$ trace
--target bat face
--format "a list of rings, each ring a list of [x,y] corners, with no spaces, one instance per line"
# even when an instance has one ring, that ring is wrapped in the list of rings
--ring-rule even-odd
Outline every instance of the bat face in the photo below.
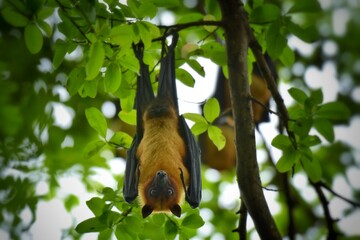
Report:
[[[181,195],[183,195],[183,192],[181,188],[179,189],[177,184],[174,184],[174,180],[172,180],[170,176],[163,170],[159,170],[155,175],[153,180],[143,189],[144,193],[139,195],[145,195],[145,201],[144,205],[142,209],[142,214],[144,218],[151,214],[153,211],[158,212],[166,212],[171,211],[175,215],[179,217],[181,214],[181,208],[178,203],[181,201]]]

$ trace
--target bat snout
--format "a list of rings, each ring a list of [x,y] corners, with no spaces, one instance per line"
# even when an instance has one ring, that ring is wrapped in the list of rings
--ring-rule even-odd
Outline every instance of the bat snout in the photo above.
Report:
[[[158,172],[157,170],[156,176],[162,178],[163,178],[168,175],[167,174],[165,171],[161,170],[159,170]]]

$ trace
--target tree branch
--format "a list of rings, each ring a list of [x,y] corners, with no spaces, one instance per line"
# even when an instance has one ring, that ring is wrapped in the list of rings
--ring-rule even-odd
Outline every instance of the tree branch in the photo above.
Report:
[[[354,201],[344,197],[337,193],[323,182],[319,182],[318,184],[330,192],[335,196],[341,199],[350,204],[354,207],[356,207],[360,208],[360,203],[358,203]]]
[[[233,232],[238,232],[240,240],[246,240],[247,238],[247,231],[246,227],[247,221],[247,209],[245,204],[243,200],[241,198],[241,205],[239,211],[237,212],[240,216],[238,228],[233,230]]]
[[[163,36],[153,39],[152,38],[153,43],[155,41],[160,41],[172,34],[173,30],[174,31],[178,32],[184,29],[199,26],[219,26],[219,27],[223,25],[223,23],[218,21],[198,21],[196,22],[190,22],[181,24],[167,25],[169,26],[163,25],[159,25],[156,27],[163,29],[165,29],[165,34],[164,32]]]
[[[229,73],[230,93],[235,124],[235,134],[237,165],[237,179],[241,194],[249,213],[253,220],[257,231],[261,239],[281,239],[280,234],[271,215],[263,193],[256,156],[256,150],[255,135],[250,98],[250,91],[248,77],[247,57],[248,45],[248,38],[246,31],[247,19],[241,15],[244,11],[242,3],[238,0],[230,0],[226,1],[218,0],[221,9],[225,33],[227,53],[227,58]]]
[[[245,31],[248,37],[249,41],[249,45],[255,57],[257,63],[259,67],[261,73],[266,81],[268,88],[270,91],[274,100],[276,103],[279,110],[280,120],[282,126],[284,126],[295,148],[297,146],[294,134],[290,131],[288,127],[289,117],[287,109],[281,96],[277,88],[277,85],[275,80],[268,65],[264,56],[262,52],[262,48],[256,39],[252,30],[248,22],[244,20],[245,24]],[[247,19],[245,10],[243,8],[240,14],[242,19]]]
[[[321,203],[323,209],[327,227],[328,231],[328,234],[327,239],[330,240],[335,240],[339,234],[336,231],[334,225],[335,225],[335,221],[332,217],[328,206],[329,203],[324,194],[321,188],[321,184],[319,183],[315,183],[309,180],[310,183],[314,188],[318,196]]]

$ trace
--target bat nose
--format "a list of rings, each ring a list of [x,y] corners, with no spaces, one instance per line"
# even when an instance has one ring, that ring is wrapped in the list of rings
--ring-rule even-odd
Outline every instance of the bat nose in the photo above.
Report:
[[[167,174],[165,171],[161,170],[160,169],[157,173],[157,176],[162,178],[166,176]]]

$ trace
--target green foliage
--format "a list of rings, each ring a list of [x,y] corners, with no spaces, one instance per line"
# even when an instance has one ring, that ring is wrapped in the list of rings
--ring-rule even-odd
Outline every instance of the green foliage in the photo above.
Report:
[[[284,135],[279,135],[274,138],[271,145],[281,150],[282,150],[282,155],[277,162],[276,167],[281,172],[286,172],[292,169],[297,164],[302,166],[310,179],[314,182],[319,181],[322,177],[322,168],[318,159],[313,157],[311,147],[320,145],[322,142],[317,135],[310,135],[310,131],[313,127],[330,143],[334,141],[334,136],[333,123],[330,121],[345,121],[349,118],[350,112],[346,105],[340,102],[331,102],[323,104],[323,92],[319,89],[311,92],[310,96],[298,88],[290,88],[288,91],[292,98],[299,104],[290,110],[290,118],[294,119],[289,125],[290,129],[295,135],[295,139],[292,139]]]
[[[194,122],[194,124],[191,129],[192,133],[197,136],[207,131],[209,137],[218,149],[219,151],[224,148],[225,144],[226,144],[226,140],[220,128],[214,125],[214,121],[220,116],[220,106],[216,98],[210,98],[205,104],[203,110],[204,112],[204,116],[196,113],[184,113],[184,117]]]
[[[108,240],[113,233],[117,239],[142,239],[147,238],[174,239],[176,235],[180,235],[180,239],[188,239],[194,236],[194,230],[202,226],[204,222],[200,216],[198,210],[187,207],[185,209],[185,213],[180,219],[164,214],[156,214],[149,217],[145,220],[142,219],[140,206],[135,203],[131,205],[125,203],[121,193],[121,191],[106,187],[102,191],[102,197],[95,197],[85,202],[94,215],[95,216],[85,220],[78,224],[75,229],[78,233],[82,234],[92,232],[99,232],[99,236],[106,235]]]

